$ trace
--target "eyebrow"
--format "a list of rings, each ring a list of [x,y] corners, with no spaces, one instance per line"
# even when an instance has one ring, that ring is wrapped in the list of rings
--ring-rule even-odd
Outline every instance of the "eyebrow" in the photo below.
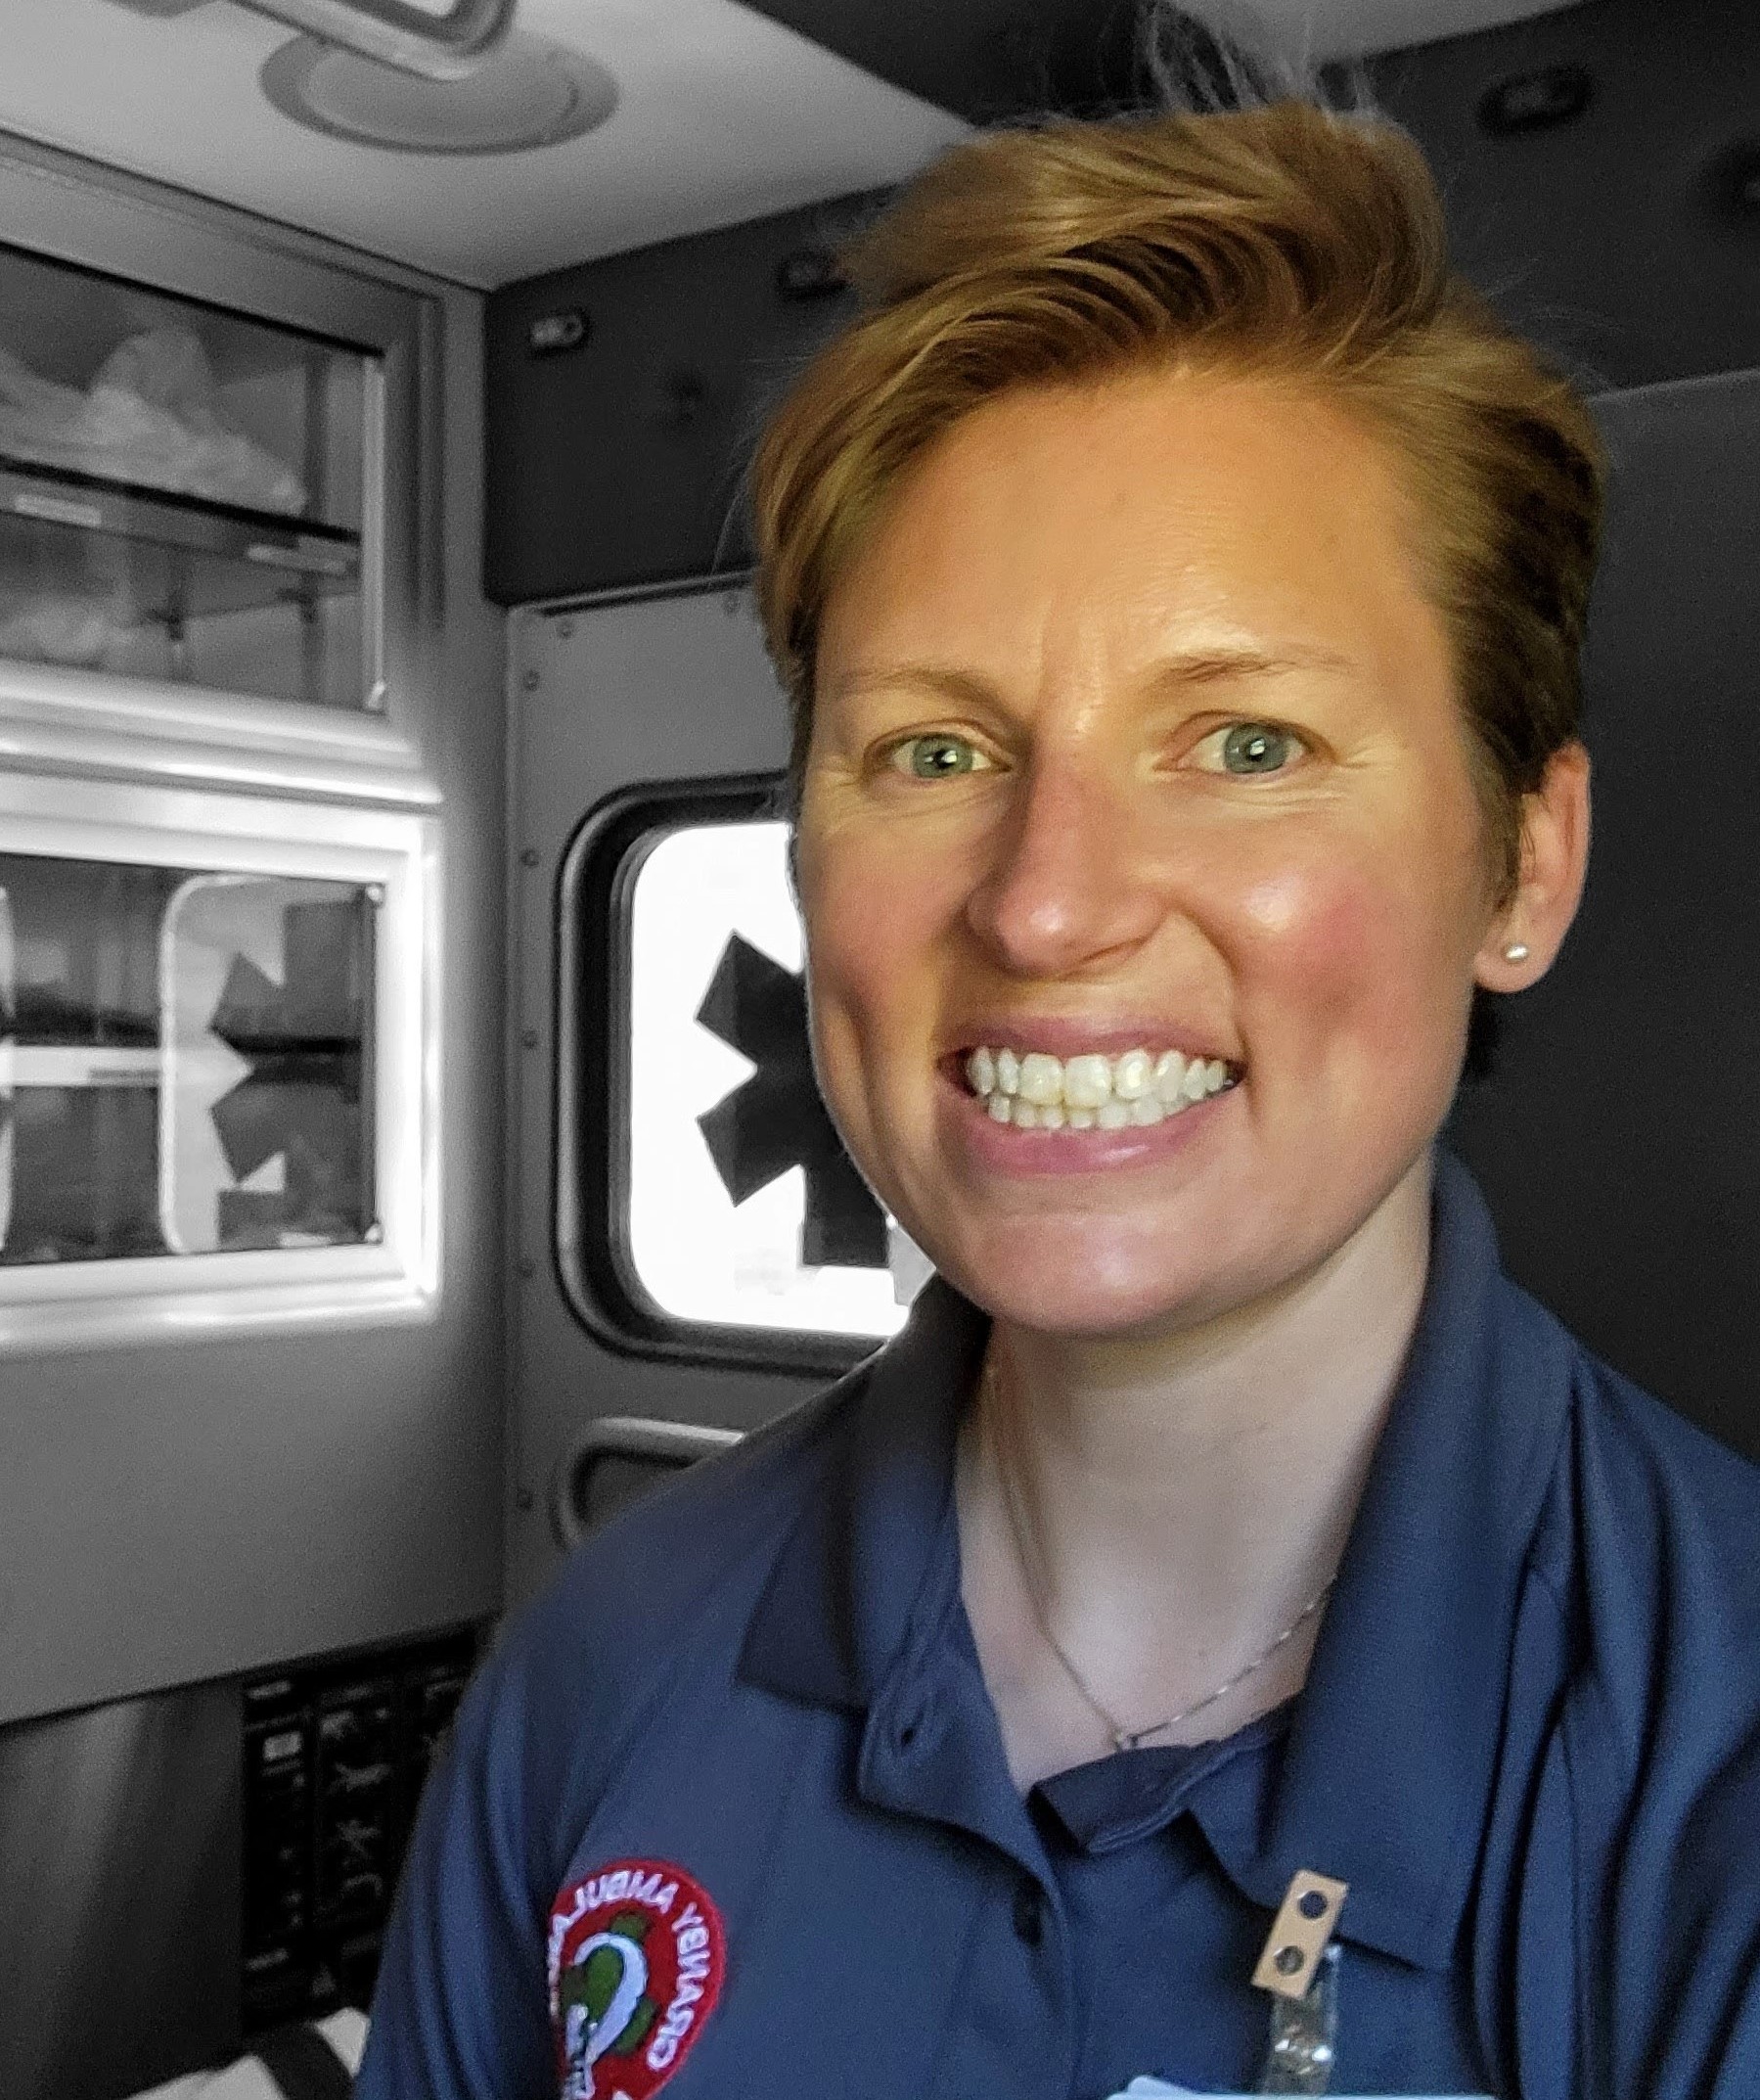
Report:
[[[1251,645],[1214,645],[1160,659],[1146,681],[1151,691],[1202,684],[1227,676],[1273,676],[1299,670],[1355,671],[1358,667],[1347,657],[1315,645],[1289,643],[1267,649]],[[980,703],[994,699],[992,687],[981,677],[955,667],[931,664],[902,664],[850,672],[834,682],[826,696],[834,701],[875,690],[902,687],[922,688],[959,701]]]

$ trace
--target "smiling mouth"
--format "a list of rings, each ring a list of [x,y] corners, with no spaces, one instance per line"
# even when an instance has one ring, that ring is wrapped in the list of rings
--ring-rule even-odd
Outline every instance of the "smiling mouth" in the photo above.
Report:
[[[977,1047],[957,1063],[970,1093],[982,1102],[992,1120],[1021,1128],[1074,1131],[1152,1126],[1241,1081],[1243,1070],[1223,1060],[1190,1057],[1178,1050],[1133,1049],[1114,1057],[1092,1052],[1061,1059],[1051,1054]]]

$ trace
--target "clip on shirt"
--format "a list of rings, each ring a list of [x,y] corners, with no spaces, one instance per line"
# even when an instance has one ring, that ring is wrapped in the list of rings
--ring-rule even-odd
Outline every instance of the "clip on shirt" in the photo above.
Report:
[[[1257,2091],[1262,2094],[1328,2094],[1334,2052],[1337,1948],[1330,1943],[1348,1885],[1304,1869],[1292,1878],[1251,1980],[1273,1997],[1269,2048]],[[1198,2100],[1188,2089],[1151,2077],[1139,2077],[1110,2100]]]
[[[1251,1981],[1273,1996],[1269,2048],[1256,2094],[1328,2094],[1335,2051],[1339,1948],[1331,1942],[1348,1885],[1304,1869],[1292,1878]],[[1154,2077],[1141,2076],[1110,2100],[1248,2100],[1244,2095],[1203,2095]],[[1452,2100],[1473,2100],[1473,2096],[1452,2096]],[[1451,2096],[1430,2096],[1430,2100],[1451,2100]]]
[[[1335,2050],[1338,1948],[1331,1944],[1348,1885],[1307,1869],[1293,1875],[1265,1944],[1251,1982],[1272,1995],[1269,2050],[1257,2089],[1260,2094],[1328,2094]]]

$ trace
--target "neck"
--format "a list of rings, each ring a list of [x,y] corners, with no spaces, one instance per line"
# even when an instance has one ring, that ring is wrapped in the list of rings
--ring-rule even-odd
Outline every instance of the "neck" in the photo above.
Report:
[[[1022,1599],[1040,1607],[1056,1638],[1126,1726],[1144,1726],[1220,1685],[1288,1624],[1335,1572],[1411,1341],[1428,1268],[1430,1176],[1427,1153],[1344,1246],[1268,1304],[1246,1307],[1202,1330],[1154,1339],[1052,1335],[1000,1323],[991,1336],[989,1402],[970,1415],[962,1442],[960,1499],[969,1609],[1004,1646],[1022,1647]],[[1213,1717],[1230,1728],[1298,1686],[1317,1626],[1310,1623],[1257,1685],[1246,1685]]]

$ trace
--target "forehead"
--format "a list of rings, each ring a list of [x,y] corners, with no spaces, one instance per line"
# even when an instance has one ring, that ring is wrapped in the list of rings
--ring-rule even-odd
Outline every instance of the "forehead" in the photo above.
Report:
[[[1154,372],[1074,387],[1022,388],[984,403],[940,436],[894,486],[828,597],[819,647],[820,693],[835,691],[837,676],[925,651],[973,663],[1065,670],[1078,663],[1118,666],[1208,638],[1315,645],[1374,665],[1440,646],[1437,620],[1420,586],[1416,526],[1393,455],[1344,405],[1310,388],[1269,380]]]

